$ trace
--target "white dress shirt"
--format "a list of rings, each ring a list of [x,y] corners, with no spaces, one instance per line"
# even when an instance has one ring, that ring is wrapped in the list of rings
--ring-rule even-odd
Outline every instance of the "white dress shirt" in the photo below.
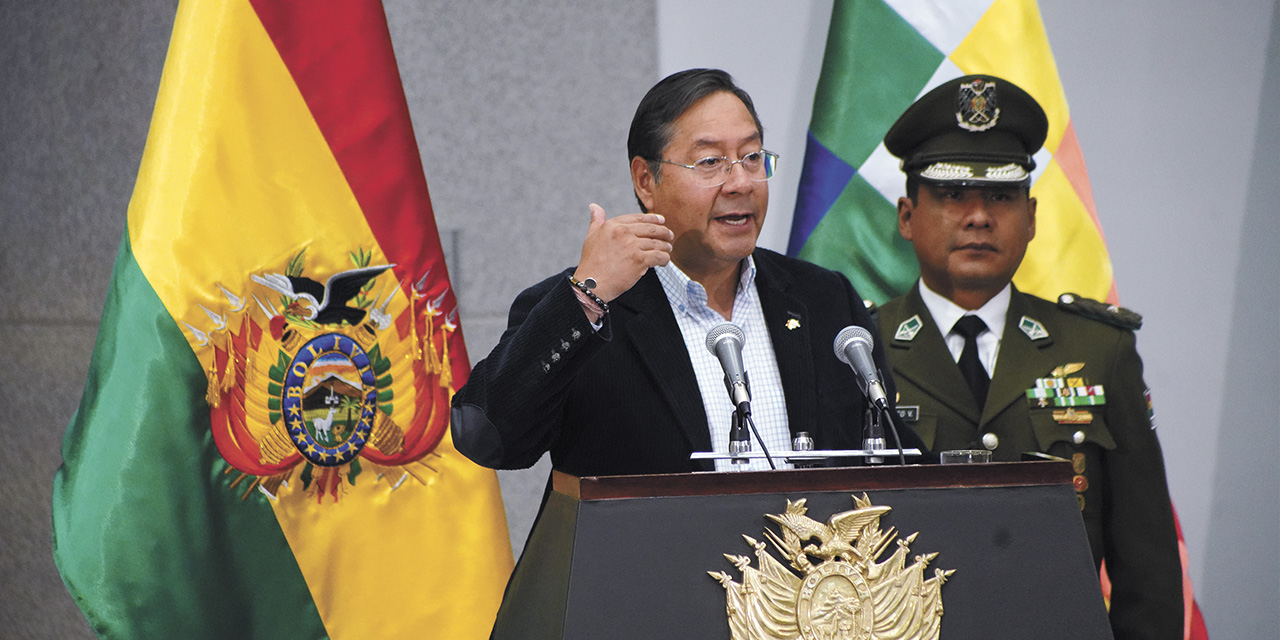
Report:
[[[954,360],[958,362],[964,347],[965,337],[951,330],[961,317],[968,315],[977,315],[986,325],[988,329],[976,336],[979,358],[989,378],[993,378],[1008,307],[1011,297],[1011,285],[1008,285],[979,309],[972,311],[961,308],[953,302],[930,289],[921,279],[919,283],[919,292],[924,303],[944,337]]]

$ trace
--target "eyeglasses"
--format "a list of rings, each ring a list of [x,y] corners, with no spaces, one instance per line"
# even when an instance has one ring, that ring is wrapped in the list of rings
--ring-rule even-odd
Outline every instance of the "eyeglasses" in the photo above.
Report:
[[[660,162],[692,170],[696,185],[703,187],[717,187],[726,183],[734,165],[741,165],[750,180],[758,182],[766,181],[774,175],[779,155],[765,149],[744,155],[740,160],[732,161],[725,157],[709,157],[703,158],[690,165],[675,162],[660,158]]]

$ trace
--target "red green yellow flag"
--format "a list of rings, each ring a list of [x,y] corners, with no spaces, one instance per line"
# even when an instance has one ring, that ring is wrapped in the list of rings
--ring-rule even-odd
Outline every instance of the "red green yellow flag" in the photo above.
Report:
[[[896,200],[905,194],[905,177],[881,140],[901,113],[922,94],[944,82],[968,74],[990,74],[1014,82],[1033,96],[1045,109],[1050,124],[1044,148],[1037,154],[1031,195],[1037,198],[1036,236],[1012,281],[1023,291],[1053,300],[1066,291],[1115,303],[1118,299],[1110,258],[1092,196],[1088,174],[1036,0],[837,0],[834,5],[808,137],[787,253],[847,274],[860,293],[879,304],[904,293],[920,277],[913,250],[897,233]],[[1205,640],[1207,633],[1187,575],[1186,548],[1179,530],[1179,542],[1183,556],[1184,638]],[[1110,586],[1103,571],[1104,592]]]
[[[489,631],[513,560],[496,475],[457,454],[448,436],[449,398],[470,372],[462,332],[381,3],[376,0],[230,0],[226,2],[181,1],[151,125],[81,404],[66,434],[53,494],[54,555],[64,582],[94,629],[103,638],[483,638]]]

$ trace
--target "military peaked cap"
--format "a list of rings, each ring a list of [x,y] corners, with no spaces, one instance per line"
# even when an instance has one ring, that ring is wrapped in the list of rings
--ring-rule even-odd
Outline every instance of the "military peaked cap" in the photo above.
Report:
[[[961,77],[947,82],[931,90],[910,106],[890,129],[884,140],[887,150],[902,160],[901,169],[928,181],[976,186],[994,184],[1027,183],[1035,163],[1032,156],[1044,145],[1048,127],[1047,117],[1043,109],[1026,91],[1009,81],[994,76],[981,74]]]

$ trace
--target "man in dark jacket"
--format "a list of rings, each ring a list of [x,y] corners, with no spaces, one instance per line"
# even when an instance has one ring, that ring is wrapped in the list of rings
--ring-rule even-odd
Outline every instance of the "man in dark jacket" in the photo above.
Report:
[[[768,205],[768,185],[777,157],[764,148],[762,129],[749,96],[722,70],[695,69],[675,74],[654,85],[638,107],[627,142],[633,186],[643,212],[609,218],[594,204],[579,264],[524,291],[512,305],[508,327],[495,349],[474,367],[467,384],[455,395],[452,432],[456,448],[478,463],[495,468],[525,468],[549,450],[554,468],[579,476],[699,471],[716,468],[711,462],[690,460],[692,452],[727,451],[732,405],[719,364],[704,345],[708,329],[727,321],[739,326],[746,336],[743,357],[751,386],[753,419],[779,467],[798,432],[809,432],[817,449],[861,449],[864,400],[852,371],[833,355],[832,342],[843,327],[856,324],[874,330],[869,314],[849,282],[840,274],[755,247]],[[904,430],[903,445],[914,448],[920,442]],[[884,367],[883,350],[877,347],[874,357]],[[751,468],[769,468],[762,459]]]

